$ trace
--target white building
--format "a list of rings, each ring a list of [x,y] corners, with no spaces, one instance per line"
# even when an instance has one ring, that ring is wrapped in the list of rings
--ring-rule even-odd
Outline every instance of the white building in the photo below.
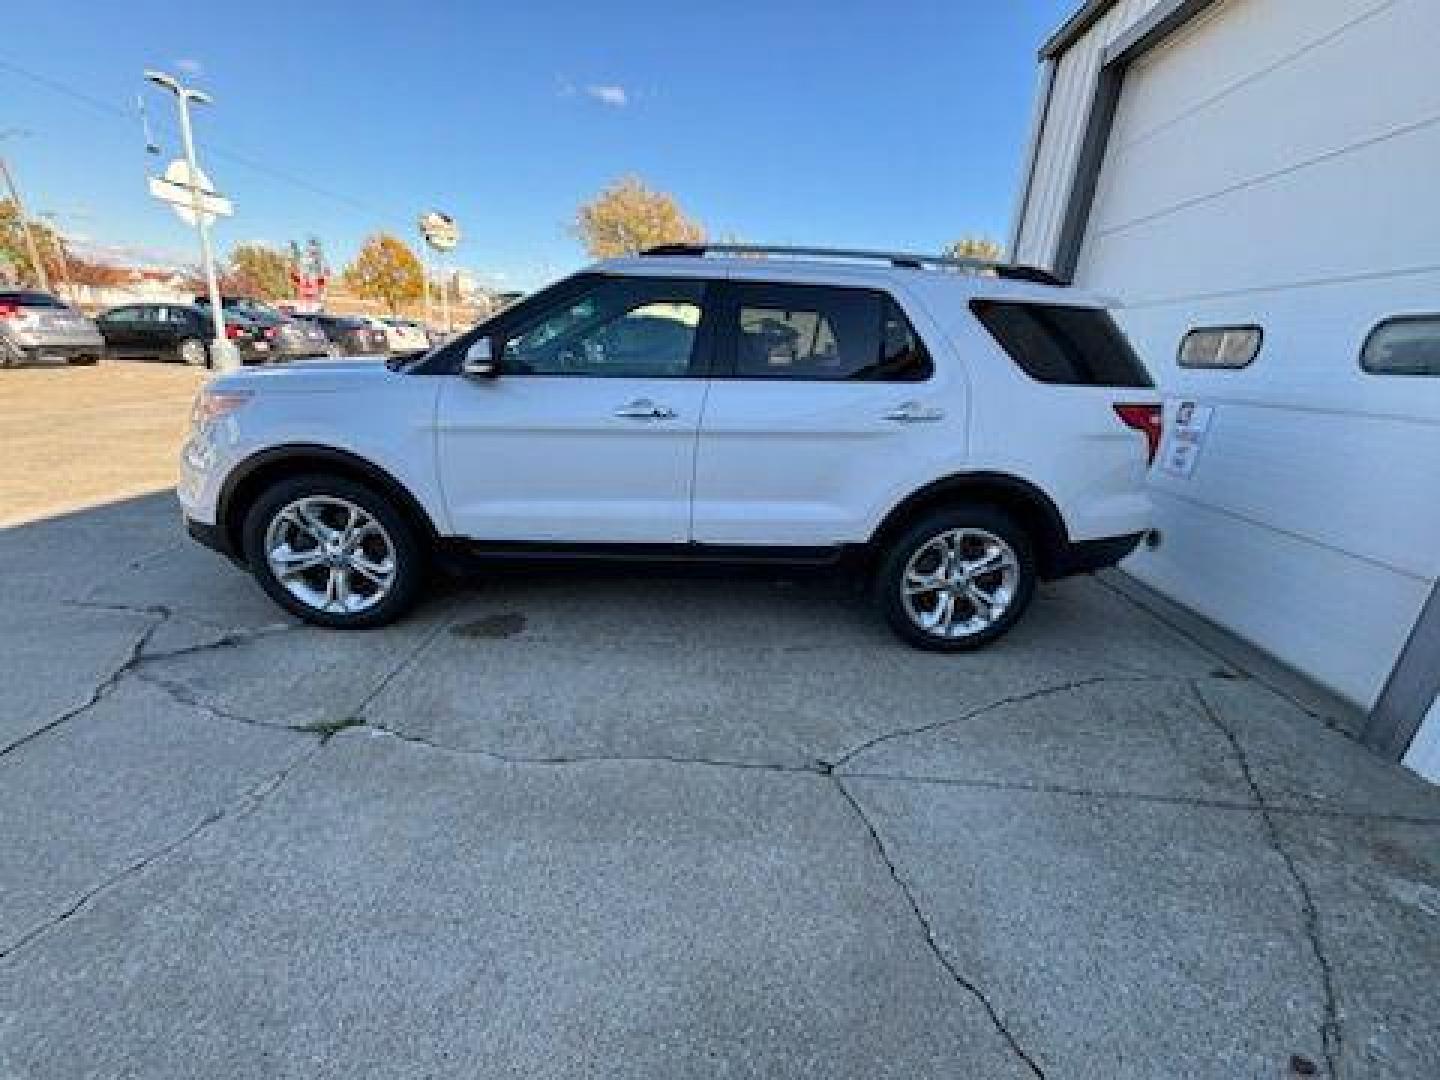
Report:
[[[1163,543],[1126,564],[1138,578],[1272,654],[1369,713],[1365,741],[1440,780],[1440,354],[1440,0],[1090,0],[1044,46],[1034,134],[1022,181],[1011,255],[1118,298],[1118,315],[1167,395],[1167,443],[1151,479]],[[1176,419],[1187,401],[1188,430],[1177,434]]]

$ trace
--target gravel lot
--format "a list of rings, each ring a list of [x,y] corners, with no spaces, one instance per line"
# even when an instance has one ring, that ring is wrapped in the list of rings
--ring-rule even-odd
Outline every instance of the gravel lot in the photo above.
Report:
[[[103,1077],[979,1077],[1286,1077],[1307,1065],[1342,1077],[1436,1077],[1440,1062],[1440,792],[1374,756],[1093,578],[1044,589],[1027,622],[997,647],[966,658],[918,654],[894,642],[847,589],[821,579],[543,571],[442,586],[411,620],[383,631],[338,635],[291,623],[237,569],[180,537],[169,477],[195,375],[177,368],[134,366],[0,373],[0,592],[0,1042],[0,1078]]]
[[[127,363],[81,368],[46,367],[6,370],[0,381],[0,445],[6,450],[0,463],[0,527],[64,511],[174,487],[176,458],[187,420],[188,406],[204,377],[202,372],[174,365]]]

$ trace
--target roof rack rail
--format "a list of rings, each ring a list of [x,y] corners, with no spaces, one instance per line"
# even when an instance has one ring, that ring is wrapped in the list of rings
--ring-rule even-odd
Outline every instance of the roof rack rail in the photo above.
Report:
[[[1054,274],[1038,267],[974,258],[961,258],[901,252],[781,245],[722,243],[673,243],[654,246],[640,251],[641,257],[704,257],[708,255],[804,257],[824,259],[870,261],[884,261],[895,267],[917,269],[929,266],[993,273],[996,277],[1059,286],[1067,284]]]

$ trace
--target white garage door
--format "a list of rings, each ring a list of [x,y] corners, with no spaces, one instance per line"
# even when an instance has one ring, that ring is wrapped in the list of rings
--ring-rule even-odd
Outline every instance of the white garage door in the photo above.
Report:
[[[1440,312],[1440,83],[1434,62],[1440,19],[1438,0],[1225,0],[1128,71],[1076,279],[1120,298],[1123,321],[1165,390],[1172,422],[1177,401],[1198,402],[1197,454],[1187,465],[1153,473],[1163,546],[1132,560],[1131,571],[1365,707],[1373,703],[1440,570],[1440,377],[1368,373],[1360,367],[1361,346],[1377,323],[1392,316]],[[1239,370],[1181,368],[1177,348],[1193,326],[1263,327],[1263,345],[1252,365]]]

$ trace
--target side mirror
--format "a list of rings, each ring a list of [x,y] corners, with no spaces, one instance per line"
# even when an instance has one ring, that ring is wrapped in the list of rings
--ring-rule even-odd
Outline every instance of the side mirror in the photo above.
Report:
[[[493,357],[491,340],[487,337],[483,336],[476,339],[468,348],[461,366],[461,374],[468,378],[491,379],[499,376],[499,366]]]

